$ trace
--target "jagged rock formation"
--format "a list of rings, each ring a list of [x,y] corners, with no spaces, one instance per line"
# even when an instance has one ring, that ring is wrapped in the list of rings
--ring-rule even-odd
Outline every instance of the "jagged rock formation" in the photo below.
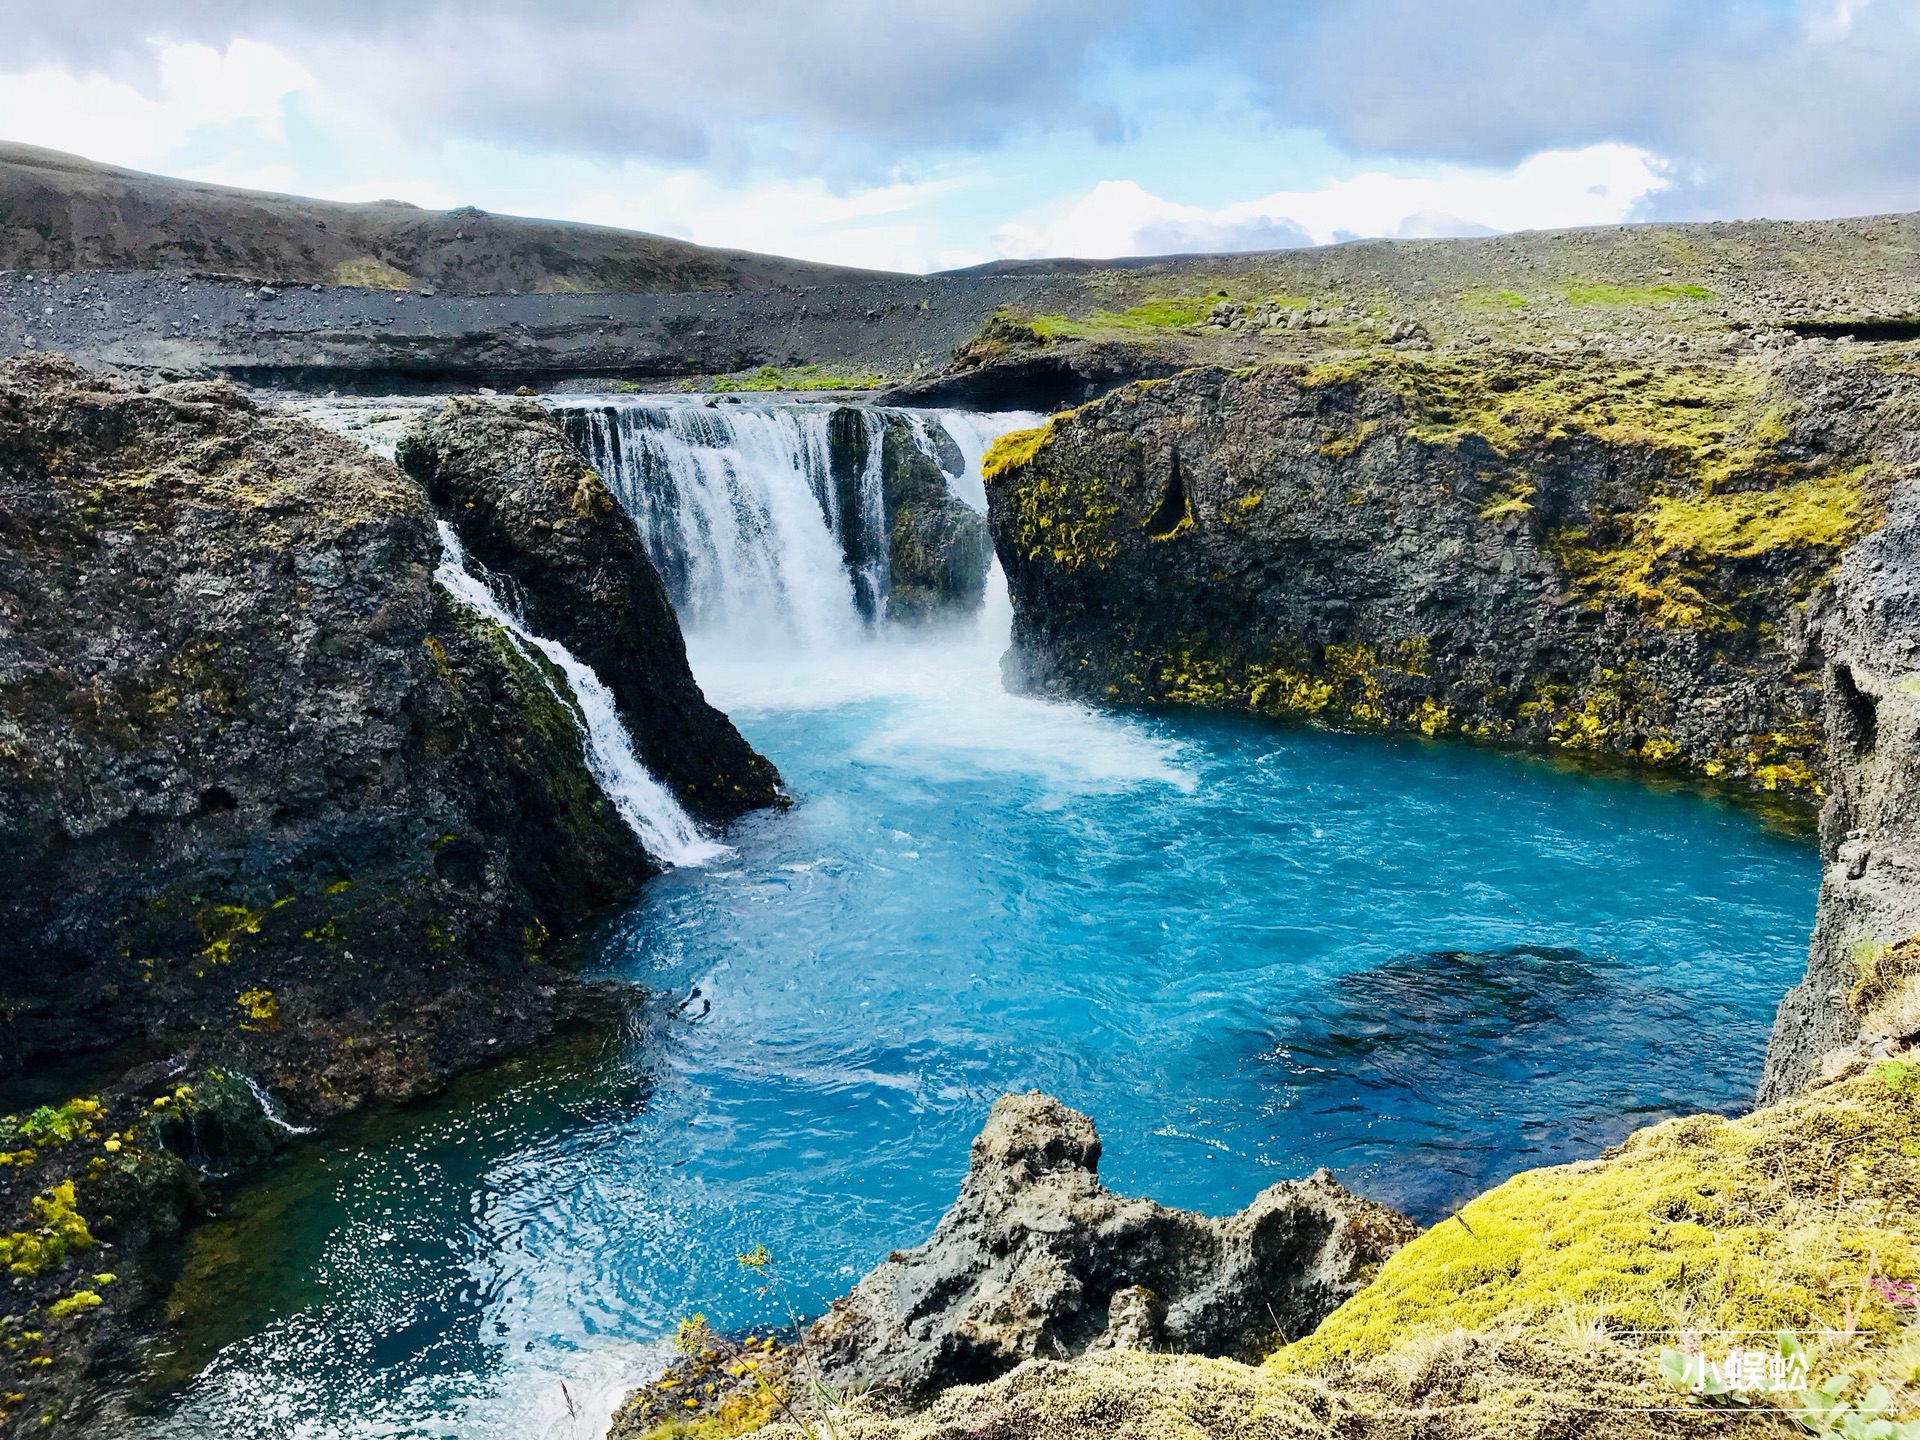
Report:
[[[779,775],[705,699],[688,666],[683,638],[667,594],[635,530],[555,416],[536,403],[456,399],[418,422],[399,443],[397,460],[452,523],[472,558],[513,583],[531,628],[561,641],[610,687],[640,759],[697,815],[717,821],[779,801]]]
[[[1097,1182],[1100,1143],[1088,1118],[1034,1091],[999,1099],[975,1142],[959,1196],[924,1246],[894,1253],[812,1327],[806,1341],[810,1358],[830,1386],[874,1385],[899,1398],[920,1399],[947,1385],[986,1380],[1029,1358],[1065,1359],[1095,1350],[1131,1347],[1239,1356],[1263,1343],[1306,1334],[1415,1232],[1413,1224],[1393,1211],[1344,1192],[1323,1170],[1307,1180],[1274,1184],[1234,1217],[1214,1219],[1114,1196]]]
[[[145,1035],[245,1062],[314,1111],[415,1092],[463,1066],[549,1031],[573,1003],[542,960],[549,946],[652,869],[585,768],[576,728],[547,681],[495,627],[452,601],[431,579],[439,548],[425,494],[391,465],[302,422],[263,413],[231,386],[198,383],[143,391],[92,377],[56,359],[0,366],[0,766],[0,860],[13,878],[0,905],[11,942],[0,970],[8,1017],[0,1038],[7,1062]]]
[[[1095,700],[1224,706],[1366,729],[1396,729],[1603,753],[1773,789],[1811,792],[1821,771],[1821,667],[1802,613],[1846,546],[1878,523],[1885,494],[1910,463],[1899,440],[1914,414],[1920,383],[1900,367],[1804,359],[1715,367],[1623,366],[1604,360],[1496,352],[1465,360],[1379,352],[1344,365],[1190,372],[1165,383],[1136,385],[1000,444],[988,458],[991,523],[1015,604],[1015,682]]]
[[[1846,1351],[1816,1354],[1809,1381],[1839,1376],[1853,1405],[1883,1403],[1896,1417],[1911,1412],[1911,1293],[1920,1270],[1914,1150],[1920,1143],[1920,1066],[1906,1061],[1860,1064],[1799,1096],[1740,1120],[1703,1114],[1648,1127],[1599,1159],[1519,1174],[1396,1250],[1370,1282],[1305,1337],[1251,1366],[1227,1360],[1117,1350],[1064,1361],[1030,1358],[990,1383],[950,1387],[917,1413],[900,1414],[880,1395],[854,1397],[830,1417],[842,1440],[1103,1440],[1107,1437],[1178,1435],[1187,1440],[1638,1440],[1769,1434],[1809,1396],[1750,1387],[1744,1407],[1683,1395],[1656,1364],[1663,1345],[1693,1343],[1720,1368],[1730,1346],[1759,1345],[1780,1329],[1848,1334]],[[762,1432],[770,1440],[801,1440],[802,1427],[784,1418]]]
[[[1910,480],[1893,491],[1884,526],[1848,551],[1829,590],[1811,608],[1810,630],[1823,659],[1829,794],[1819,820],[1823,878],[1806,978],[1781,1001],[1760,1092],[1763,1103],[1789,1095],[1858,1046],[1877,1053],[1920,1041],[1920,822],[1911,802],[1920,789],[1920,489]],[[1901,457],[1911,466],[1920,466],[1920,423],[1911,419]]]

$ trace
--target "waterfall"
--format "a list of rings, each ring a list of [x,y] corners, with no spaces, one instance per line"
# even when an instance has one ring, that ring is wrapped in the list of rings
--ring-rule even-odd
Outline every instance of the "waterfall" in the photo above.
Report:
[[[949,488],[956,497],[983,515],[988,507],[980,468],[985,453],[997,438],[1016,430],[1038,427],[1046,422],[1047,415],[1037,412],[1006,412],[984,413],[948,410],[928,412],[956,443],[966,464],[960,475],[949,474]]]
[[[993,439],[1010,430],[1044,422],[1044,415],[897,410],[789,401],[720,404],[685,396],[594,397],[590,400],[556,399],[553,404],[642,535],[690,638],[764,650],[840,648],[868,637],[868,618],[884,618],[889,578],[882,444],[889,416],[906,417],[922,450],[938,462],[941,452],[930,427],[943,427],[965,462],[959,474],[942,464],[951,493],[978,512],[986,511],[978,463]],[[835,417],[856,417],[864,438],[865,463],[858,475],[834,475]]]
[[[315,1133],[315,1127],[300,1126],[289,1122],[279,1110],[270,1094],[250,1076],[234,1071],[246,1086],[259,1106],[264,1116],[271,1124],[290,1135],[303,1136]]]
[[[583,739],[588,767],[625,822],[655,859],[674,866],[696,865],[728,853],[727,848],[704,836],[667,790],[649,774],[636,755],[611,694],[595,673],[557,641],[532,634],[518,618],[501,605],[485,582],[470,570],[464,549],[450,524],[437,522],[443,554],[434,577],[455,598],[499,625],[534,666],[575,720]],[[533,661],[527,647],[536,649],[565,676],[566,687],[553,685],[544,667]]]
[[[867,417],[870,459],[848,514],[831,472],[829,430],[833,406],[716,406],[670,397],[610,402],[597,398],[591,406],[562,406],[577,440],[637,526],[671,596],[684,630],[813,648],[851,641],[865,630],[854,587],[860,577],[884,594],[885,549],[876,424]],[[858,576],[849,573],[843,541],[853,525],[863,537]]]

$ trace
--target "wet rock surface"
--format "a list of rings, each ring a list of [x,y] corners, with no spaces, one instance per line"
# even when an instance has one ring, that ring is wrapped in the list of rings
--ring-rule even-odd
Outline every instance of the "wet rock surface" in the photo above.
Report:
[[[979,609],[991,560],[991,544],[984,518],[950,493],[948,478],[963,472],[965,461],[953,439],[936,422],[916,426],[905,411],[841,408],[828,417],[829,465],[843,551],[860,612],[870,620],[883,612],[888,620],[909,625],[968,618]],[[871,506],[864,492],[870,470],[877,466],[877,506]]]
[[[985,1381],[1028,1359],[1065,1359],[1102,1349],[1152,1349],[1236,1356],[1309,1331],[1416,1231],[1404,1216],[1345,1192],[1326,1173],[1269,1187],[1238,1215],[1215,1219],[1115,1196],[1098,1184],[1099,1140],[1088,1118],[1037,1092],[1001,1098],[975,1143],[959,1196],[925,1245],[892,1254],[808,1331],[805,1350],[829,1388],[874,1387],[900,1400],[920,1401],[947,1385]]]
[[[244,1062],[312,1112],[412,1094],[495,1050],[545,1034],[573,1004],[544,958],[549,946],[651,871],[647,859],[586,771],[576,730],[546,682],[494,627],[451,601],[431,580],[439,548],[425,494],[391,465],[303,423],[262,413],[228,385],[195,384],[140,391],[43,359],[0,369],[0,667],[7,679],[0,705],[0,856],[16,879],[2,902],[11,944],[0,972],[9,1014],[0,1044],[9,1063],[142,1037]]]
[[[634,528],[554,415],[535,402],[487,402],[457,398],[415,424],[399,443],[397,459],[454,527],[471,557],[512,583],[531,629],[560,640],[610,687],[639,757],[697,816],[720,821],[779,800],[779,775],[704,698],[689,668],[682,635],[667,594]]]

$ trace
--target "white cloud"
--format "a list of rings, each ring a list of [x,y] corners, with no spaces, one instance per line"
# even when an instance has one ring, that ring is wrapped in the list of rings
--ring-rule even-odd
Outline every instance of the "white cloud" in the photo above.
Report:
[[[283,143],[282,114],[287,97],[313,83],[305,68],[273,46],[237,40],[221,51],[202,44],[171,45],[158,50],[153,84],[147,89],[100,74],[79,75],[50,65],[6,76],[0,86],[0,135],[14,141],[84,154],[90,159],[149,169],[190,146],[208,127],[238,127],[258,142]]]
[[[1616,143],[1538,153],[1509,170],[1451,167],[1426,176],[1408,177],[1369,172],[1309,191],[1284,191],[1211,209],[1177,204],[1155,196],[1130,180],[1104,180],[1062,214],[1042,225],[1004,225],[997,234],[1003,254],[1027,257],[1067,255],[1100,258],[1184,251],[1231,251],[1367,237],[1424,238],[1613,223],[1632,218],[1645,200],[1670,184],[1663,161],[1646,150]]]

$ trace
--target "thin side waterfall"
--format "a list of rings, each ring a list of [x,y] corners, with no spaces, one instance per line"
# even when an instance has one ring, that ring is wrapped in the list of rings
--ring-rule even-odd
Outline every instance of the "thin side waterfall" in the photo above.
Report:
[[[705,836],[667,790],[649,774],[636,755],[610,693],[595,673],[559,642],[533,634],[498,601],[486,583],[469,570],[465,551],[451,525],[438,521],[442,555],[434,577],[453,596],[500,626],[524,655],[531,645],[563,673],[568,687],[550,687],[574,717],[583,737],[588,767],[625,822],[655,859],[674,866],[694,866],[731,852]]]
[[[980,467],[985,454],[995,440],[1014,431],[1037,427],[1046,423],[1048,416],[1039,412],[1005,412],[983,413],[949,410],[930,412],[930,418],[944,428],[960,450],[964,461],[964,471],[958,475],[948,474],[949,488],[956,498],[984,515],[988,507]]]

